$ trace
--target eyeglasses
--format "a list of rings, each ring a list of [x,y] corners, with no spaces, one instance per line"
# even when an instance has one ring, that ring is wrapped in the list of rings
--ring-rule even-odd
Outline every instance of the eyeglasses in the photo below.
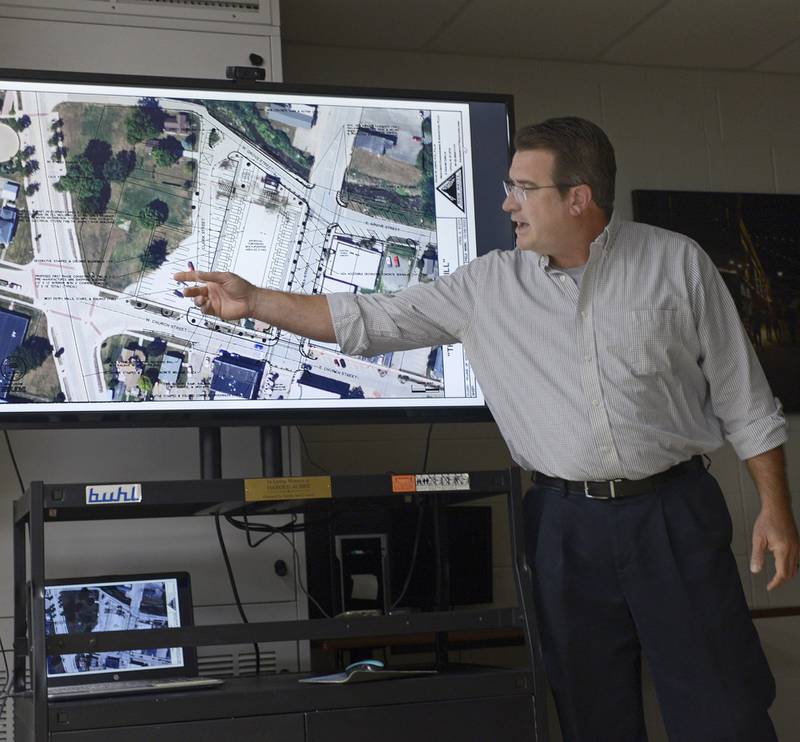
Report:
[[[528,191],[536,191],[541,189],[554,188],[567,188],[572,187],[566,184],[536,185],[520,185],[511,180],[503,180],[502,183],[506,196],[513,196],[520,204],[526,200]]]

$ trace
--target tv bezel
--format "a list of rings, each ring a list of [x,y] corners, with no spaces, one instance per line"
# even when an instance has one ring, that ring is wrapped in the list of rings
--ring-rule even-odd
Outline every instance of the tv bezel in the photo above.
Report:
[[[145,402],[139,403],[144,409],[69,411],[67,401],[61,411],[35,411],[37,403],[31,402],[32,411],[5,413],[0,406],[0,429],[143,427],[220,427],[306,425],[485,422],[494,420],[485,403],[481,406],[444,405],[427,407],[341,408],[285,409],[192,409],[184,405],[180,409],[147,411]],[[139,88],[176,88],[224,92],[269,93],[343,97],[387,98],[452,102],[502,103],[505,107],[509,142],[508,159],[510,164],[514,134],[514,108],[512,95],[500,93],[476,93],[367,87],[202,79],[73,72],[54,72],[0,68],[0,80],[27,83],[131,86]],[[509,220],[508,228],[510,244],[513,244],[513,226]]]

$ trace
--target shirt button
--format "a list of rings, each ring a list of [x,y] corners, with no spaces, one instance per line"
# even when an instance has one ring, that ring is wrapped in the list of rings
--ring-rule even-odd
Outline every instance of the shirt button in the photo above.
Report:
[[[584,360],[588,362],[591,361],[591,355],[585,355],[584,358]]]
[[[566,280],[566,276],[562,274],[562,275],[559,276],[561,282],[564,282]]]
[[[584,319],[585,318],[588,316],[588,312],[584,310],[582,312],[581,310],[581,315]]]
[[[600,446],[600,451],[604,453],[606,453],[610,450],[608,446]]]
[[[599,400],[595,399],[593,399],[591,403],[595,407],[599,406]]]

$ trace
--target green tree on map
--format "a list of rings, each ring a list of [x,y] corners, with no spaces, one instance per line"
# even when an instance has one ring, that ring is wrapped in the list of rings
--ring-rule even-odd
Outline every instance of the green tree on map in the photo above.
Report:
[[[131,112],[126,121],[126,133],[128,141],[133,144],[157,137],[162,133],[165,114],[154,98],[144,98],[139,101],[139,105]]]
[[[85,154],[74,156],[67,161],[67,172],[59,181],[54,184],[54,188],[59,191],[69,191],[77,200],[81,211],[90,214],[98,214],[103,212],[108,201],[109,193],[108,183],[104,179],[97,176],[94,163]]]
[[[23,341],[23,343],[11,354],[11,365],[21,373],[40,367],[51,354],[53,347],[47,338],[35,335],[31,335]]]
[[[137,216],[140,223],[143,227],[153,229],[166,222],[169,216],[169,209],[166,203],[157,199],[156,198],[140,210]]]
[[[103,173],[106,178],[112,181],[123,181],[132,173],[136,166],[136,155],[134,150],[120,150],[103,165]]]
[[[159,140],[154,146],[151,155],[154,162],[161,167],[169,167],[178,161],[183,155],[183,148],[180,142],[174,136],[170,136]]]
[[[141,264],[144,269],[154,269],[159,267],[165,262],[167,255],[167,241],[163,239],[159,239],[151,242],[147,249],[141,256]]]

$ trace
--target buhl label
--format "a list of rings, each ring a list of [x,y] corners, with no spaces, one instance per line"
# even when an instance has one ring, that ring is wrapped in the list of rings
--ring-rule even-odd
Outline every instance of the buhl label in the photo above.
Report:
[[[134,504],[142,502],[141,485],[137,484],[122,484],[118,485],[109,485],[97,486],[91,485],[86,487],[86,505],[94,504],[98,505],[109,504]]]

